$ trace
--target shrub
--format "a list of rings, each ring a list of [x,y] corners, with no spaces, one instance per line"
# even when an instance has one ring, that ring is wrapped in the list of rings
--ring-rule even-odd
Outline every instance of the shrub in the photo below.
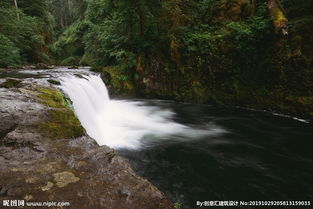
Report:
[[[19,55],[19,50],[14,44],[12,41],[2,34],[0,34],[0,67],[16,66],[16,65],[20,64],[21,60],[20,53]]]

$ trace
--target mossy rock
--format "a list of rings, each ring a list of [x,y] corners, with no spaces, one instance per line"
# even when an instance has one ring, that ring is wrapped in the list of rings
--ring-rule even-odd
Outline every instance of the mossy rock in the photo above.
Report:
[[[49,121],[40,124],[38,127],[40,131],[43,135],[52,139],[61,139],[74,138],[82,136],[85,134],[84,128],[82,127],[80,122],[72,111],[68,109],[63,109],[61,110],[49,110],[49,117],[50,117]]]
[[[59,81],[51,79],[48,79],[47,81],[52,84],[55,85],[61,85],[61,83]]]
[[[38,88],[37,90],[41,93],[37,96],[42,100],[42,103],[50,107],[55,108],[48,111],[49,115],[49,120],[38,125],[38,128],[43,136],[53,139],[62,139],[73,138],[81,136],[85,134],[84,128],[82,127],[80,122],[77,118],[74,113],[71,109],[71,105],[69,100],[65,98],[65,96],[59,91],[51,89],[45,88]]]
[[[0,88],[19,88],[21,85],[20,86],[21,82],[20,80],[11,79],[7,79],[4,83],[0,84]]]
[[[133,81],[129,75],[123,73],[123,71],[117,67],[105,67],[101,69],[92,69],[102,73],[107,79],[104,79],[104,81],[107,86],[111,85],[113,87],[114,91],[114,93],[118,94],[131,95],[135,95],[136,93],[135,85],[134,85]]]
[[[67,107],[70,108],[71,106],[71,102],[67,99],[65,97],[62,93],[56,90],[51,89],[47,88],[39,88],[37,89],[41,94],[38,95],[38,96],[42,101],[44,104],[50,107],[59,108]]]

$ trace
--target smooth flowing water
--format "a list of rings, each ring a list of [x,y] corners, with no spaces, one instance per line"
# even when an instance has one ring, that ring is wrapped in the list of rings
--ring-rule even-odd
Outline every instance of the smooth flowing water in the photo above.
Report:
[[[131,163],[135,171],[140,175],[148,179],[175,202],[180,202],[183,208],[196,208],[196,201],[227,200],[313,200],[313,128],[312,123],[294,118],[284,117],[266,112],[261,112],[236,108],[229,108],[206,105],[196,105],[157,100],[113,100],[109,98],[105,85],[97,74],[93,74],[84,69],[76,70],[67,70],[62,68],[51,71],[46,75],[47,71],[23,71],[23,77],[30,82],[47,83],[47,78],[57,79],[61,78],[61,89],[72,99],[75,112],[90,136],[96,139],[100,145],[107,145],[114,148]],[[19,74],[9,76],[20,78]]]
[[[124,148],[137,150],[142,148],[154,141],[164,140],[174,138],[179,141],[188,141],[194,139],[198,139],[207,136],[219,135],[227,131],[212,124],[206,124],[200,128],[194,128],[182,123],[178,123],[173,120],[175,113],[168,109],[163,109],[155,105],[148,105],[144,102],[139,101],[119,100],[110,100],[105,85],[99,76],[95,75],[84,76],[81,79],[73,75],[62,78],[62,89],[70,98],[73,102],[74,109],[84,127],[89,135],[97,140],[100,145],[107,145],[113,148],[118,149]]]
[[[110,100],[105,86],[99,76],[91,75],[83,78],[73,76],[63,77],[62,88],[72,99],[75,111],[89,134],[97,140],[99,144],[105,144],[117,149],[120,154],[129,160],[138,174],[148,179],[164,192],[175,202],[180,202],[184,208],[196,208],[196,201],[217,200],[313,200],[313,194],[313,141],[313,133],[312,124],[305,121],[300,122],[291,118],[283,117],[264,112],[260,112],[235,108],[222,108],[206,105],[195,105],[156,100]]]
[[[129,160],[137,172],[142,176],[150,180],[175,201],[182,201],[184,208],[196,208],[196,201],[215,200],[313,200],[313,181],[312,177],[313,171],[313,131],[312,124],[306,124],[291,119],[274,116],[266,113],[228,108],[221,108],[210,106],[205,106],[156,101],[151,103],[172,110],[176,113],[175,121],[195,127],[200,127],[209,122],[227,131],[223,134],[203,137],[198,139],[181,142],[171,139],[164,141],[158,141],[143,149],[135,151],[131,150],[119,150],[120,154]],[[299,208],[311,208],[303,206]]]

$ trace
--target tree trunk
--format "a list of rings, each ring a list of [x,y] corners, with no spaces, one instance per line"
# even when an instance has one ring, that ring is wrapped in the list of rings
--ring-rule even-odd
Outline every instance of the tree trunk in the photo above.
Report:
[[[288,35],[288,20],[285,15],[285,13],[278,0],[267,0],[268,4],[268,9],[272,18],[276,32],[280,32],[284,35]]]
[[[13,0],[16,8],[17,20],[19,21],[20,20],[18,8],[17,0]]]

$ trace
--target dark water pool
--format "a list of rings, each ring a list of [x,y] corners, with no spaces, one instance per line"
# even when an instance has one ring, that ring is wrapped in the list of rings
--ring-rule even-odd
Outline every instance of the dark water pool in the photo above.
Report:
[[[304,123],[292,119],[277,116],[267,113],[231,108],[224,108],[201,105],[180,104],[168,102],[152,101],[151,104],[174,110],[177,114],[175,120],[181,123],[200,128],[205,124],[213,123],[227,131],[223,134],[196,139],[180,141],[168,139],[149,142],[145,141],[146,147],[140,150],[119,150],[120,154],[128,160],[138,174],[148,179],[175,202],[181,202],[181,208],[197,208],[196,201],[225,200],[313,200],[313,128],[312,123]],[[307,208],[303,206],[297,208]]]

